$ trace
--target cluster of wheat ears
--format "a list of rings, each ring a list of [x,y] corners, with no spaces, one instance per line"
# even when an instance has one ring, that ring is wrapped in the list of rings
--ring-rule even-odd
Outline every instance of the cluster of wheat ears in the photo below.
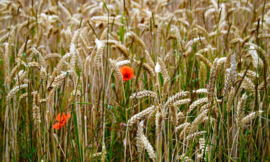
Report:
[[[173,162],[177,161],[270,161],[269,114],[270,102],[269,97],[270,65],[269,53],[270,23],[270,0],[180,0],[176,1],[164,0],[31,0],[0,0],[0,7],[0,139],[0,160],[5,161],[155,161]],[[125,79],[120,67],[129,66],[135,77]]]

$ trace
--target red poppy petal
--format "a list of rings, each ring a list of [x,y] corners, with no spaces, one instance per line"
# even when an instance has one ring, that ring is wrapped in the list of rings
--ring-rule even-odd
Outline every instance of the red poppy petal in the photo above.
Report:
[[[56,118],[56,120],[60,122],[64,120],[66,117],[65,113],[63,112],[64,113],[59,113]],[[61,118],[60,119],[60,117],[61,117]]]
[[[123,66],[123,67],[119,69],[123,77],[123,81],[126,81],[131,79],[134,78],[134,71],[131,67],[127,66]]]
[[[57,121],[60,121],[61,120],[60,116],[61,118],[61,113],[59,113],[56,118]]]
[[[67,119],[71,117],[71,114],[67,114],[66,117]]]
[[[67,120],[67,119],[65,120],[60,124],[65,125]]]
[[[61,128],[61,127],[60,123],[57,123],[53,125],[53,128],[57,129],[57,130]]]

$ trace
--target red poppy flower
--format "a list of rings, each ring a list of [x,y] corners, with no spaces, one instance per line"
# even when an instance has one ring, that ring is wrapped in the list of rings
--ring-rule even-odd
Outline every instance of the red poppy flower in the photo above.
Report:
[[[59,122],[55,124],[54,123],[53,128],[54,128],[58,130],[59,129],[63,126],[64,126],[67,120],[67,119],[71,117],[71,114],[69,114],[65,115],[64,111],[63,113],[59,113],[56,118],[56,120]]]
[[[134,71],[131,67],[128,66],[124,66],[119,69],[123,77],[123,81],[126,81],[131,79],[134,78],[134,73],[133,75]]]

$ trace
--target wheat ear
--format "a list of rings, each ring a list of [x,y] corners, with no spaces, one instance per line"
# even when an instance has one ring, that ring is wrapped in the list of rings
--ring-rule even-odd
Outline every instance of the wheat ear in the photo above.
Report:
[[[241,127],[242,126],[241,122],[243,117],[243,110],[246,102],[247,96],[245,93],[244,96],[243,94],[239,102],[238,103],[236,114],[236,123],[237,127]]]
[[[137,99],[145,97],[150,97],[157,98],[157,94],[155,92],[147,90],[143,90],[145,91],[136,92],[138,93],[134,93],[129,97],[132,99],[136,98]]]
[[[143,121],[139,123],[136,136],[136,142],[137,150],[139,157],[140,158],[142,154],[143,150],[143,147],[144,145],[142,140],[141,137],[143,134],[143,128],[144,124]]]
[[[141,134],[140,137],[142,141],[144,147],[147,151],[150,158],[155,162],[156,161],[155,152],[152,146],[148,140],[147,139],[145,135],[143,134]],[[143,124],[143,120],[141,123]]]
[[[213,95],[215,84],[216,75],[217,61],[218,59],[216,58],[214,62],[210,72],[210,76],[208,88],[207,91],[208,89],[208,100],[211,101],[212,101],[213,97]]]
[[[241,126],[244,127],[245,125],[245,124],[254,119],[258,116],[259,116],[264,112],[260,110],[259,111],[250,113],[250,114],[245,117],[241,120]]]
[[[204,102],[208,102],[208,98],[206,97],[204,98],[202,98],[195,101],[191,104],[187,112],[188,115],[193,109],[201,104],[206,103]]]
[[[207,109],[205,110],[199,114],[191,124],[190,129],[190,133],[196,132],[195,131],[196,129],[199,124],[203,122],[204,116],[205,118],[209,110]]]
[[[187,97],[189,93],[188,91],[183,91],[185,92],[179,92],[169,98],[168,99],[165,104],[165,108],[166,108],[171,104],[175,102],[184,97]]]
[[[113,71],[117,77],[121,80],[123,79],[123,77],[117,65],[117,62],[115,60],[109,59],[110,64]]]
[[[148,115],[154,111],[155,110],[155,106],[153,106],[155,105],[151,106],[140,112],[141,113],[136,114],[129,119],[128,121],[128,125],[129,127],[133,125],[135,123],[140,120],[144,117]]]
[[[7,101],[8,104],[10,100],[19,90],[20,90],[24,88],[27,88],[28,86],[28,84],[24,84],[17,86],[12,89],[8,94],[6,99]]]
[[[186,137],[184,141],[188,141],[189,140],[192,138],[202,135],[206,133],[206,131],[201,131],[199,132],[198,132],[191,134]]]

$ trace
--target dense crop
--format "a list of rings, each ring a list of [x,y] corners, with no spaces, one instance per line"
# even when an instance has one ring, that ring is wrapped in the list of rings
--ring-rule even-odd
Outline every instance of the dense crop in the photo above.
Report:
[[[179,0],[175,1],[155,0],[95,0],[87,2],[83,0],[16,0],[12,1],[2,0],[0,4],[0,154],[1,161],[158,161],[270,161],[269,114],[270,103],[269,72],[270,4],[269,0]]]

